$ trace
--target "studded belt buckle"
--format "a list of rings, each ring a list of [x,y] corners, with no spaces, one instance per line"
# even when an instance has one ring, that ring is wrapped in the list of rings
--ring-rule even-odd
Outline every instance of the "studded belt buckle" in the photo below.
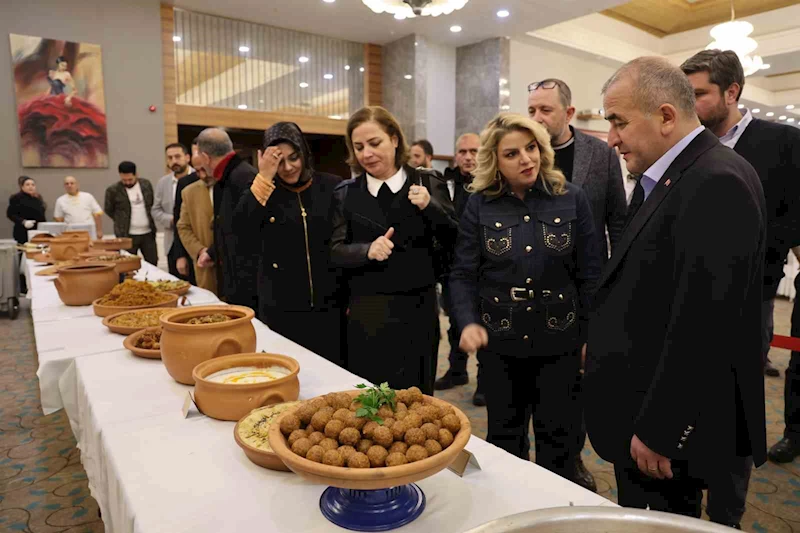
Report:
[[[516,302],[521,301],[529,300],[534,298],[534,291],[524,288],[514,287],[510,289],[510,294],[511,300]]]

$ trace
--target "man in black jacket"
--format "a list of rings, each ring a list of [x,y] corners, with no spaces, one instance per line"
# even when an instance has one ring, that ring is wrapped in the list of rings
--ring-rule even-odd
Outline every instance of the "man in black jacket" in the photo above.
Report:
[[[180,220],[180,215],[182,203],[182,191],[187,187],[200,179],[204,179],[207,175],[206,170],[197,164],[196,159],[199,155],[197,148],[197,139],[195,138],[192,143],[191,148],[191,163],[194,171],[179,179],[176,188],[173,217],[175,221]],[[174,234],[172,252],[175,257],[177,271],[188,281],[193,285],[197,284],[194,271],[193,264],[194,259],[190,257],[184,246],[179,236],[176,222],[173,226]]]
[[[688,59],[681,67],[694,88],[696,99],[696,109],[701,122],[717,136],[722,144],[735,150],[754,167],[762,183],[767,207],[767,231],[762,302],[762,343],[760,352],[767,366],[765,374],[777,376],[778,372],[767,359],[772,337],[773,304],[778,284],[783,275],[783,265],[789,249],[799,234],[794,222],[798,197],[796,173],[800,160],[800,131],[792,127],[755,119],[749,109],[739,109],[738,103],[745,81],[743,69],[737,55],[732,51],[705,50]],[[739,523],[745,510],[745,501],[752,465],[751,458],[742,458],[731,466],[730,482],[718,487],[709,487],[708,514],[717,522],[735,525]],[[769,457],[779,462],[789,462],[800,453],[800,428],[791,424],[791,405],[794,373],[790,365],[786,381],[786,436],[770,450]]]
[[[584,387],[586,423],[593,446],[600,456],[614,464],[620,505],[701,517],[702,488],[717,484],[738,457],[752,456],[758,466],[766,460],[764,390],[759,352],[763,269],[766,228],[766,207],[759,177],[745,159],[722,145],[714,134],[702,127],[695,112],[694,90],[685,75],[664,58],[644,57],[624,65],[604,86],[604,109],[610,125],[609,144],[620,149],[631,173],[642,174],[636,185],[641,199],[600,279],[590,322]]]
[[[133,245],[129,253],[136,254],[141,250],[143,256],[146,261],[154,265],[158,264],[158,257],[156,241],[156,227],[151,212],[154,201],[154,193],[152,185],[148,180],[139,178],[137,174],[136,165],[129,161],[122,161],[118,167],[120,181],[105,190],[104,211],[114,222],[114,233],[117,238],[130,237]]]
[[[217,269],[219,297],[228,303],[246,306],[258,310],[256,278],[259,258],[257,251],[246,246],[244,240],[240,243],[233,229],[233,215],[242,193],[248,191],[258,171],[234,152],[232,141],[226,132],[218,128],[206,128],[198,137],[198,160],[202,167],[217,180],[213,193],[214,223],[214,242],[212,248],[202,251],[196,259],[200,268],[216,263]]]

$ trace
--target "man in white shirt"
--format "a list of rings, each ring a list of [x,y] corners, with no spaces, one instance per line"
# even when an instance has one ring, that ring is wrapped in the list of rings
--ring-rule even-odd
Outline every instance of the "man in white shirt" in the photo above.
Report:
[[[191,157],[187,148],[182,143],[171,143],[165,149],[168,168],[173,172],[162,177],[156,186],[154,201],[151,211],[156,227],[164,231],[164,250],[167,255],[169,272],[177,277],[185,279],[178,271],[176,263],[178,258],[173,252],[172,248],[174,240],[174,227],[177,222],[174,218],[174,207],[177,187],[179,179],[191,173],[193,169],[189,165]]]
[[[96,227],[96,233],[98,239],[102,238],[102,219],[103,211],[92,194],[79,191],[79,184],[77,179],[71,175],[64,178],[64,188],[66,193],[58,198],[55,204],[54,211],[54,220],[57,222],[65,222],[68,224],[86,224],[94,222]]]
[[[124,161],[119,164],[118,170],[120,177],[120,182],[108,187],[105,194],[105,211],[114,222],[114,232],[116,237],[132,237],[133,245],[129,252],[136,255],[140,249],[145,260],[156,266],[158,262],[158,257],[155,237],[156,227],[151,215],[151,211],[154,201],[153,187],[148,180],[138,178],[135,163],[128,161]]]

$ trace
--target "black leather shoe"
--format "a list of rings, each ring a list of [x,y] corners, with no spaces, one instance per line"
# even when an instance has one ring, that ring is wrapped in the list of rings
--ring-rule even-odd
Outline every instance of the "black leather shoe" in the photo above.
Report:
[[[472,402],[474,406],[482,407],[486,406],[486,402],[485,395],[483,392],[475,390],[477,391],[474,393]]]
[[[434,388],[436,390],[447,390],[459,386],[467,384],[469,382],[469,378],[467,374],[455,374],[448,370],[441,378],[435,381]]]
[[[800,443],[784,437],[770,448],[768,452],[768,458],[772,461],[778,463],[789,463],[793,461],[795,457],[800,456]]]
[[[593,492],[597,492],[597,487],[596,482],[593,476],[586,468],[583,462],[580,454],[576,456],[574,465],[575,477],[575,483]]]
[[[764,373],[766,376],[773,377],[779,377],[780,375],[779,370],[774,367],[769,359],[768,358],[764,369]]]

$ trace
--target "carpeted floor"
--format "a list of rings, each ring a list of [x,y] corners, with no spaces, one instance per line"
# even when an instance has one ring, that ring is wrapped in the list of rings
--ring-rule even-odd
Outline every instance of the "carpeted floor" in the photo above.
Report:
[[[24,302],[20,316],[15,322],[0,314],[0,532],[59,533],[95,533],[104,531],[95,500],[89,495],[86,475],[80,463],[80,454],[63,411],[47,416],[42,415],[36,375],[36,358],[32,324],[28,305]],[[747,512],[742,523],[744,530],[758,533],[773,532],[800,532],[800,458],[793,463],[786,465],[767,464],[753,473],[748,500]],[[486,409],[472,406],[471,400],[475,385],[476,362],[473,356],[470,360],[471,383],[436,395],[460,406],[470,416],[475,434],[486,437]],[[783,429],[783,378],[766,378],[768,443],[772,444],[781,436]],[[612,468],[587,447],[584,451],[584,462],[596,477],[600,493],[613,501],[617,499]],[[776,333],[788,334],[791,303],[778,300],[775,313]],[[770,356],[783,375],[790,355],[786,350],[773,350]],[[446,370],[449,347],[444,334],[440,348],[439,375]],[[443,318],[442,327],[447,328],[447,319]]]

